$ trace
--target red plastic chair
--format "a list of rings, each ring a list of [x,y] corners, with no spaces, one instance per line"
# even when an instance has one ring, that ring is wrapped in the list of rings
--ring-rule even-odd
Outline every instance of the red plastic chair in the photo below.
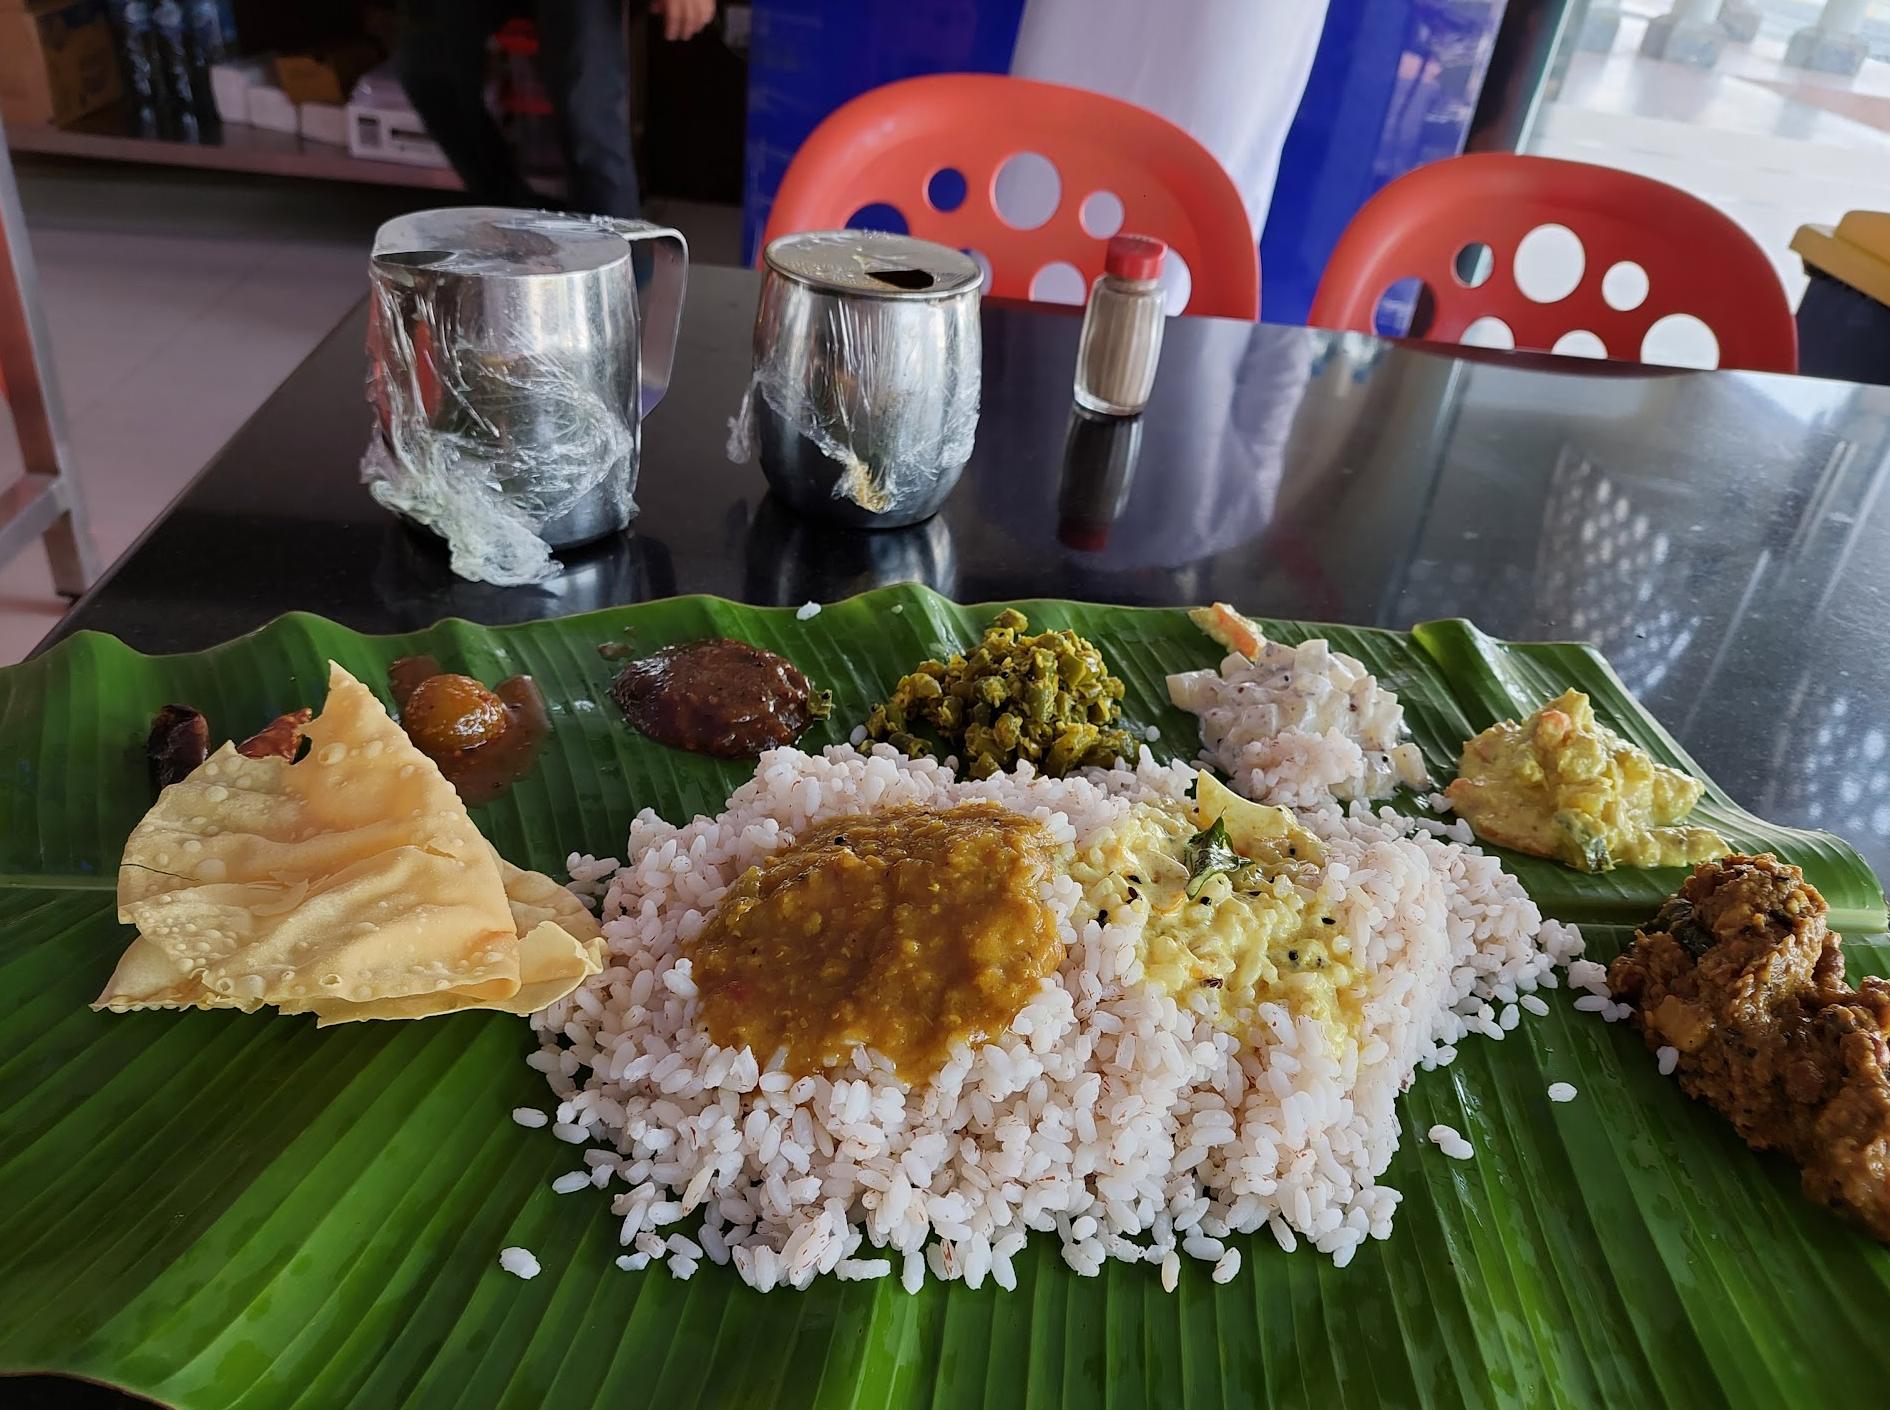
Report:
[[[948,74],[901,80],[860,95],[827,117],[796,153],[772,205],[765,238],[809,230],[842,228],[867,206],[892,206],[910,234],[983,254],[990,266],[989,295],[1027,300],[1040,273],[1058,264],[1066,290],[1085,289],[1102,271],[1106,237],[1119,228],[1158,236],[1183,259],[1191,281],[1186,313],[1248,319],[1259,317],[1257,244],[1237,188],[1213,156],[1185,131],[1145,108],[1089,91],[1007,76]],[[1055,165],[1060,182],[1056,208],[1042,224],[1023,230],[1003,220],[994,203],[999,168],[1018,153],[1037,153]],[[1085,204],[1096,192],[1115,196],[1120,204],[1119,220],[1084,219]]]
[[[1597,336],[1610,358],[1639,361],[1649,329],[1666,315],[1689,314],[1710,326],[1718,342],[1720,367],[1796,372],[1797,338],[1792,310],[1769,259],[1735,222],[1714,207],[1664,183],[1618,170],[1550,158],[1477,153],[1425,165],[1386,185],[1352,219],[1330,258],[1308,320],[1316,326],[1369,332],[1389,285],[1416,276],[1429,288],[1410,336],[1455,343],[1478,318],[1493,317],[1506,323],[1518,348],[1553,350],[1558,339],[1579,329]],[[1534,301],[1515,282],[1516,252],[1526,234],[1548,223],[1572,229],[1584,248],[1580,281],[1572,292],[1553,302]],[[1644,281],[1623,270],[1619,282],[1645,288],[1639,303],[1617,309],[1604,296],[1604,278],[1624,261],[1644,271]],[[1487,281],[1473,287],[1464,281],[1476,263],[1465,247],[1480,243],[1489,248]]]

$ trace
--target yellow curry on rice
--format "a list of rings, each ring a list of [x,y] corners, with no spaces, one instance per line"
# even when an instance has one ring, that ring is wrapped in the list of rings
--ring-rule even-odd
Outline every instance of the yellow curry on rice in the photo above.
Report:
[[[785,1048],[789,1069],[802,1073],[842,1063],[856,1045],[878,1049],[907,1081],[923,1081],[945,1064],[954,1045],[1001,1034],[1063,960],[1063,947],[1052,910],[1043,896],[1051,850],[1040,823],[982,801],[943,809],[906,807],[828,822],[740,878],[697,938],[687,946],[709,1034],[721,1046],[749,1046],[763,1062]]]
[[[1359,1020],[1359,973],[1342,929],[1319,902],[1324,846],[1284,809],[1251,803],[1203,772],[1197,778],[1196,797],[1186,813],[1165,807],[1141,805],[1071,866],[1084,891],[1090,914],[1103,923],[1124,907],[1147,912],[1139,954],[1145,979],[1234,1033],[1245,1033],[1259,1004],[1271,1001],[1318,1022],[1335,1043]],[[1225,867],[1204,872],[1194,828],[1211,829],[1219,823],[1235,853]]]
[[[1259,1003],[1273,1001],[1324,1026],[1336,1043],[1358,1020],[1359,974],[1341,929],[1320,903],[1324,846],[1286,810],[1250,803],[1203,772],[1190,804],[1139,805],[1079,856],[1052,844],[1040,823],[988,802],[942,808],[905,807],[828,821],[740,877],[697,936],[686,942],[707,1031],[718,1045],[751,1048],[762,1061],[784,1052],[788,1069],[803,1074],[843,1063],[857,1046],[876,1049],[911,1083],[932,1077],[960,1044],[989,1040],[1004,1031],[1064,960],[1058,921],[1045,895],[1051,875],[1065,869],[1085,892],[1076,923],[1134,910],[1146,917],[1136,955],[1145,979],[1234,1032],[1245,1032]]]
[[[1680,825],[1703,795],[1702,782],[1657,761],[1597,721],[1589,697],[1571,689],[1523,721],[1502,721],[1464,744],[1457,778],[1445,791],[1453,807],[1484,840],[1560,861],[1581,871],[1598,872],[1618,866],[1688,866],[1729,854],[1728,844],[1709,828]]]

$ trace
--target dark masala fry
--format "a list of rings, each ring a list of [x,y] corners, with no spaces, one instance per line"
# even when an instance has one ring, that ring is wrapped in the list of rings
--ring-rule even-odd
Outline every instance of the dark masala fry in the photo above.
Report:
[[[1700,865],[1608,971],[1614,997],[1629,1004],[1650,1048],[1672,1047],[1678,1055],[1675,1071],[1684,1091],[1721,1111],[1754,1149],[1780,1151],[1802,1166],[1805,1193],[1854,1217],[1879,1239],[1890,1243],[1890,981],[1867,977],[1855,989],[1846,983],[1840,941],[1827,927],[1827,904],[1796,868],[1767,855],[1730,857]]]

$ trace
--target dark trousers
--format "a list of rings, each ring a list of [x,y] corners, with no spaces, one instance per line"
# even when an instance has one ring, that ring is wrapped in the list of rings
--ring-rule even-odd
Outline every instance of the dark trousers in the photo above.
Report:
[[[624,0],[430,0],[401,0],[396,61],[401,83],[433,139],[441,145],[476,203],[537,208],[547,203],[531,190],[483,98],[487,39],[502,23],[522,13],[534,13],[540,42],[539,65],[557,120],[564,155],[571,210],[629,218],[639,215],[639,194],[629,132],[630,67],[622,30]]]

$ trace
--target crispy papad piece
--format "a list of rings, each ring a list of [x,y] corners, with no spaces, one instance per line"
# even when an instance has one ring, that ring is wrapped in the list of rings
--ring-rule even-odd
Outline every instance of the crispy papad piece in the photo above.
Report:
[[[461,990],[357,1002],[322,1000],[308,1006],[318,1017],[318,1027],[375,1019],[412,1019],[465,1009],[491,1009],[521,1015],[535,1012],[562,998],[603,967],[604,944],[598,922],[575,895],[545,875],[515,867],[495,854],[519,936],[520,985],[516,993],[506,997],[483,997]]]
[[[523,935],[545,921],[554,922],[576,939],[582,941],[600,940],[602,932],[596,918],[572,892],[543,874],[518,868],[495,854],[518,932]]]
[[[451,991],[356,1002],[319,1000],[308,1006],[317,1015],[317,1027],[372,1020],[424,1018],[468,1009],[494,1010],[522,1016],[533,1013],[568,995],[587,978],[601,971],[601,941],[580,943],[554,923],[545,922],[517,941],[522,982],[516,992],[506,997],[481,997],[466,991]]]
[[[456,792],[361,683],[333,664],[324,712],[303,729],[310,746],[302,759],[244,757],[229,743],[182,781],[167,788],[125,845],[118,890],[120,919],[140,930],[94,1008],[277,1006],[288,1012],[339,1010],[394,999],[412,999],[413,1016],[496,1002],[509,1008],[561,984],[565,993],[595,967],[579,939],[544,936],[522,946],[500,859],[473,824]],[[596,935],[595,922],[548,905],[549,878],[524,875],[528,930],[555,916]]]

